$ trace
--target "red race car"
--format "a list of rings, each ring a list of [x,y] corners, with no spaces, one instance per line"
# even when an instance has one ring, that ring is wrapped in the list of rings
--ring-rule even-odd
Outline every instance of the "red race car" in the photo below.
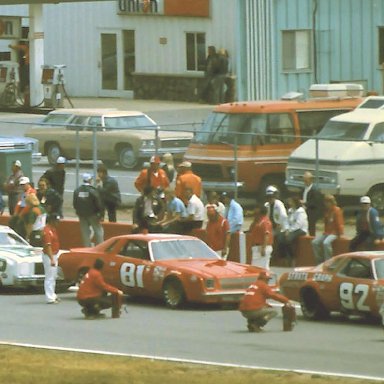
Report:
[[[315,267],[306,267],[296,268],[291,272],[284,273],[280,279],[280,291],[290,299],[300,302],[303,314],[307,319],[317,320],[325,318],[331,311],[349,314],[367,315],[376,317],[380,316],[379,310],[383,300],[384,284],[384,252],[375,251],[371,252],[358,252],[339,255]]]
[[[78,281],[81,277],[93,264],[96,258],[101,258],[106,262],[102,272],[106,281],[132,296],[145,296],[163,298],[168,307],[175,308],[186,302],[213,303],[235,303],[239,301],[248,286],[257,279],[262,268],[221,260],[215,252],[202,241],[194,237],[176,235],[154,234],[138,234],[113,237],[93,248],[78,248],[62,255],[58,261],[66,280],[72,282]],[[271,284],[276,284],[276,279]]]

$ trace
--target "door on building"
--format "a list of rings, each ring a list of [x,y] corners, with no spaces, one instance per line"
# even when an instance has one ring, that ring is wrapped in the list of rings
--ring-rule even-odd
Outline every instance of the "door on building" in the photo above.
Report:
[[[121,31],[104,31],[100,33],[100,48],[101,53],[100,64],[100,96],[128,96],[132,95],[133,87],[133,77],[132,75],[135,70],[135,30],[123,30]]]

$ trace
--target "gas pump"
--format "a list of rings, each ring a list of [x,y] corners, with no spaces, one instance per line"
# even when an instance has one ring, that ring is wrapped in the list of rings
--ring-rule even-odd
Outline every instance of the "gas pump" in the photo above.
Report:
[[[0,105],[4,105],[8,106],[15,105],[19,96],[18,94],[19,74],[19,65],[17,62],[5,61],[0,61]]]
[[[44,89],[44,106],[52,108],[64,108],[64,95],[67,99],[73,108],[73,106],[66,92],[65,87],[64,72],[64,68],[66,68],[66,65],[43,65],[42,68],[42,82]]]

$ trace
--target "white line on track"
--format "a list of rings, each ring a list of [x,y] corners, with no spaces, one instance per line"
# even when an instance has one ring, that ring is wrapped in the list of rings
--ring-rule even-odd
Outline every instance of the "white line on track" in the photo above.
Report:
[[[334,373],[319,371],[296,369],[291,369],[276,367],[275,368],[269,367],[246,365],[226,363],[222,363],[207,361],[203,361],[191,359],[186,359],[170,357],[165,357],[149,355],[144,355],[112,352],[96,350],[81,349],[49,346],[44,345],[21,343],[4,342],[0,341],[0,345],[22,347],[38,349],[54,350],[67,352],[84,353],[100,355],[125,357],[147,359],[152,360],[172,362],[222,367],[246,369],[271,371],[292,372],[301,374],[320,375],[330,377],[339,377],[366,380],[383,381],[384,377],[371,376],[339,373]]]

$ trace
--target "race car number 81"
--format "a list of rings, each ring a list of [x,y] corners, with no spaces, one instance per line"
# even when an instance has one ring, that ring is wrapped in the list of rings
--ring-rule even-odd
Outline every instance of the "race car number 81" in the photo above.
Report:
[[[345,282],[340,285],[340,296],[341,304],[345,309],[352,310],[356,309],[360,311],[370,311],[370,307],[365,304],[369,291],[369,286],[364,284],[359,284],[355,285],[349,282]],[[354,295],[359,296],[355,304],[354,299]]]
[[[143,278],[143,274],[145,266],[143,265],[138,265],[131,263],[126,263],[128,262],[121,264],[120,273],[120,278],[123,285],[134,288],[135,287],[144,288]]]

